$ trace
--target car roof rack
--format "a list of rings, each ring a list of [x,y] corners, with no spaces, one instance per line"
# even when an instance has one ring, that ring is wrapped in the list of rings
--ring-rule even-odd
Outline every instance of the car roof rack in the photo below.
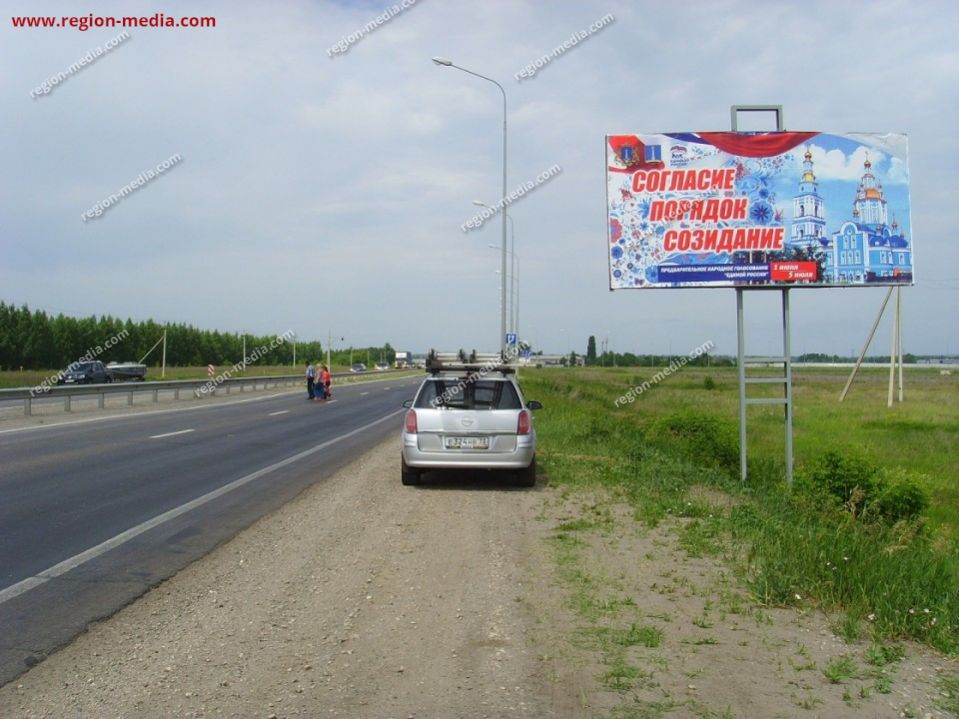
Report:
[[[458,352],[438,352],[432,349],[426,359],[426,370],[434,375],[443,372],[497,372],[505,374],[515,373],[516,367],[505,362],[501,353],[478,353],[474,350],[468,354],[462,350]]]

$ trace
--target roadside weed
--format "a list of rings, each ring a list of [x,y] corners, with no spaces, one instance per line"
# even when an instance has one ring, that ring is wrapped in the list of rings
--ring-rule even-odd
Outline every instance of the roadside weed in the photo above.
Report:
[[[843,684],[854,678],[859,678],[859,671],[854,661],[851,657],[843,655],[830,660],[822,671],[823,675],[833,684]]]

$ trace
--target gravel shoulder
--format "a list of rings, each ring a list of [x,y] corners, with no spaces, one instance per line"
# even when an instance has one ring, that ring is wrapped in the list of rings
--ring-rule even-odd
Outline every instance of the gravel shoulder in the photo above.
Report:
[[[1,717],[344,717],[416,719],[466,717],[951,717],[936,708],[937,678],[956,669],[945,660],[914,647],[889,671],[889,693],[878,693],[862,659],[865,646],[846,645],[829,631],[828,619],[815,613],[756,608],[717,559],[690,556],[678,545],[676,525],[645,529],[611,498],[564,492],[540,483],[535,490],[515,490],[507,478],[456,476],[409,488],[400,484],[396,441],[387,441],[89,631],[0,691]],[[831,660],[851,656],[862,677],[834,684],[822,672]],[[656,636],[658,641],[619,641],[632,636]]]
[[[0,717],[224,717],[435,717],[569,716],[526,640],[533,591],[528,578],[532,522],[540,501],[538,492],[516,491],[505,482],[459,481],[412,489],[399,485],[397,443],[390,440],[264,519],[90,631],[0,691]]]

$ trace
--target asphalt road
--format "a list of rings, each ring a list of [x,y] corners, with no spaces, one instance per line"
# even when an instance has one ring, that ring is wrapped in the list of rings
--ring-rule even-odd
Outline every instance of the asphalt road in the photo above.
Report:
[[[322,480],[402,427],[402,402],[413,395],[419,377],[334,387],[334,399],[326,403],[308,402],[303,391],[210,406],[126,415],[113,418],[0,432],[0,684],[6,683],[102,617],[106,617],[314,483]]]

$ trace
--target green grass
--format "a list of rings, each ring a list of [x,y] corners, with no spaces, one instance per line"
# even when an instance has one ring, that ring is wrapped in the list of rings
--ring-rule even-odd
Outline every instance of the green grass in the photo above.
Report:
[[[679,540],[688,555],[736,555],[738,572],[756,601],[763,604],[815,606],[837,617],[836,631],[846,638],[871,637],[877,641],[911,638],[952,654],[959,650],[959,482],[959,383],[933,369],[906,371],[905,403],[886,408],[885,372],[871,368],[862,373],[843,405],[836,401],[846,378],[845,370],[797,370],[794,377],[796,473],[801,477],[828,449],[842,454],[851,446],[885,469],[908,469],[932,499],[920,522],[864,523],[848,513],[822,507],[784,484],[782,410],[749,409],[750,477],[745,487],[739,480],[737,376],[735,370],[688,368],[639,395],[633,403],[615,401],[630,388],[652,376],[653,370],[588,368],[525,370],[520,377],[527,397],[543,401],[545,409],[537,413],[541,470],[551,484],[575,489],[603,486],[632,505],[635,519],[653,526],[669,517],[685,517]],[[730,501],[710,503],[710,492]],[[710,390],[705,387],[706,376],[714,378]]]

